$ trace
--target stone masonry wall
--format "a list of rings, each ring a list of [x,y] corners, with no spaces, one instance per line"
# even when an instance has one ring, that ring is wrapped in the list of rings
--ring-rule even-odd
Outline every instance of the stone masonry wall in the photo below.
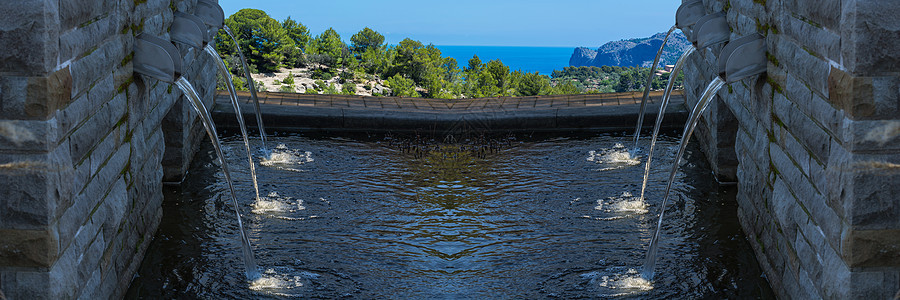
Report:
[[[900,17],[900,1],[888,0],[704,0],[709,13],[725,10],[735,38],[757,32],[767,36],[768,74],[731,84],[719,91],[716,102],[705,115],[698,137],[717,171],[734,169],[739,186],[739,217],[773,288],[782,299],[892,299],[900,290]],[[686,98],[691,106],[715,75],[714,68],[720,46],[698,51],[686,68]]]
[[[85,299],[120,298],[128,287],[161,217],[163,156],[169,157],[172,173],[182,172],[191,156],[183,154],[197,142],[196,115],[188,110],[177,87],[135,75],[132,70],[134,36],[144,32],[165,38],[175,10],[191,12],[197,0],[17,0],[0,4],[0,119],[0,225],[0,288],[8,299]],[[211,106],[215,85],[215,70],[209,56],[195,50],[181,49],[188,67],[186,75]]]

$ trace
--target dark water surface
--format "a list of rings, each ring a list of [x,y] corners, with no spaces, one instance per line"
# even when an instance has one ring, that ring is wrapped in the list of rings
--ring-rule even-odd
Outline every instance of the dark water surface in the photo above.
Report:
[[[269,140],[284,145],[280,151],[294,162],[257,165],[261,194],[271,194],[264,203],[255,205],[246,158],[241,156],[243,144],[236,138],[225,138],[225,149],[235,177],[245,223],[265,278],[251,283],[244,279],[236,224],[226,187],[209,145],[202,147],[181,187],[166,187],[163,221],[126,298],[376,298],[649,298],[772,298],[772,294],[738,225],[734,189],[717,185],[700,152],[690,147],[676,183],[663,233],[656,279],[651,283],[643,282],[637,274],[648,244],[677,140],[662,136],[650,179],[646,208],[622,193],[638,194],[643,165],[630,163],[614,145],[628,139],[624,136],[599,135],[575,138],[514,138],[498,153],[479,154],[448,143],[417,155],[402,151],[382,136],[348,138],[284,136]]]

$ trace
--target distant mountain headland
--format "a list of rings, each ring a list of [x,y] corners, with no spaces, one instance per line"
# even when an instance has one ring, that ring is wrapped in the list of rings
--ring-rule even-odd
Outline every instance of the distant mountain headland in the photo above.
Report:
[[[630,67],[637,66],[646,67],[650,66],[665,36],[665,31],[648,38],[640,38],[609,42],[595,50],[584,47],[576,48],[569,61],[570,66],[617,66]],[[660,60],[660,66],[675,63],[679,57],[690,45],[683,34],[676,30],[669,38]]]

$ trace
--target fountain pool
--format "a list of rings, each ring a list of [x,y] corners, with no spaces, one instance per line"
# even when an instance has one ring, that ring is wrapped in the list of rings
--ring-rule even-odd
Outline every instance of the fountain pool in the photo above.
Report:
[[[279,298],[308,297],[331,298],[572,298],[595,297],[654,298],[769,298],[773,296],[738,223],[733,187],[718,186],[696,147],[689,147],[673,188],[675,197],[670,202],[655,280],[648,284],[638,274],[656,222],[656,216],[677,144],[676,134],[661,135],[656,162],[652,168],[645,203],[635,203],[644,166],[598,159],[593,154],[614,152],[627,136],[602,134],[564,138],[529,136],[503,137],[506,146],[498,152],[476,153],[452,144],[430,147],[430,151],[414,153],[397,148],[398,142],[383,135],[348,134],[337,137],[290,135],[269,139],[282,161],[262,161],[257,167],[261,193],[269,196],[256,205],[240,135],[222,139],[250,239],[259,262],[262,278],[248,283],[243,273],[235,216],[231,213],[227,186],[210,145],[205,143],[181,186],[165,188],[164,219],[126,298]]]

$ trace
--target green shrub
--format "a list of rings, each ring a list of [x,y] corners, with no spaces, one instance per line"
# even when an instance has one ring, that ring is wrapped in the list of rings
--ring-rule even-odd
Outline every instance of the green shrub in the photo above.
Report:
[[[281,92],[288,93],[296,93],[296,91],[293,85],[284,85],[279,88],[280,93]]]
[[[323,90],[323,94],[332,95],[340,94],[340,92],[331,84],[326,84]]]
[[[342,94],[349,95],[355,95],[356,93],[356,84],[355,84],[351,82],[347,82],[342,85]]]

